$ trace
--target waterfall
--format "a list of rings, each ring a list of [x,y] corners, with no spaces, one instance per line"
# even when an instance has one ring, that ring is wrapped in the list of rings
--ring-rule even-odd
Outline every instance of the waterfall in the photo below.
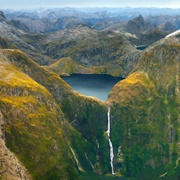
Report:
[[[114,158],[113,147],[110,137],[110,128],[111,130],[110,123],[110,107],[108,107],[108,128],[106,132],[109,140],[110,154],[110,159],[111,171],[113,175],[116,173],[114,173],[113,158]]]

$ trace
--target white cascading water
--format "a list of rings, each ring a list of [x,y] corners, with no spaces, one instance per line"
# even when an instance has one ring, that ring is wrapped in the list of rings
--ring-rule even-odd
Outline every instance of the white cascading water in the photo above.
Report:
[[[110,124],[110,107],[108,107],[108,128],[106,132],[108,136],[109,141],[110,153],[110,161],[112,173],[113,175],[116,173],[114,173],[113,158],[114,158],[113,147],[110,137],[110,127],[111,129]]]

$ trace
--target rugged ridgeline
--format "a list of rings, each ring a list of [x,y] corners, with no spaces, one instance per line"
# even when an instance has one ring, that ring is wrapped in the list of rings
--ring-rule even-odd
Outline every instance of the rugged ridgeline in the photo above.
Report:
[[[125,33],[124,34],[129,41],[136,45],[144,45],[148,46],[159,40],[163,38],[168,34],[174,31],[175,30],[175,26],[169,22],[164,21],[164,24],[162,20],[162,24],[159,24],[159,26],[149,23],[149,21],[144,20],[144,19],[140,14],[139,16],[133,19],[123,23],[124,22],[117,22],[106,28],[102,31],[110,31],[108,30],[119,32]]]
[[[44,55],[49,56],[53,59],[60,59],[61,63],[57,63],[52,66],[57,66],[62,72],[63,67],[61,67],[64,59],[60,58],[69,57],[79,65],[83,66],[83,69],[88,68],[86,71],[96,71],[96,73],[107,73],[112,74],[118,76],[118,75],[125,76],[125,73],[129,73],[134,66],[137,62],[137,58],[139,53],[133,45],[128,41],[124,35],[120,33],[110,32],[98,32],[84,25],[77,25],[75,27],[51,33],[45,35],[41,35],[40,39],[36,38],[33,38],[33,36],[23,36],[26,38],[26,42],[34,46],[40,51],[44,53]],[[132,67],[124,65],[130,61],[135,63],[131,63]],[[76,72],[72,68],[71,73]],[[77,69],[81,72],[82,69]],[[54,69],[50,67],[50,69]]]
[[[49,62],[54,62],[51,58],[45,55],[41,52],[35,47],[31,45],[32,44],[26,42],[26,38],[22,38],[27,35],[27,32],[24,31],[25,27],[26,26],[22,24],[24,23],[19,22],[15,22],[11,22],[5,18],[4,14],[1,11],[0,18],[0,39],[2,42],[2,39],[7,42],[7,45],[11,48],[21,49],[24,52],[30,57],[35,60],[40,64],[46,64]],[[40,39],[39,35],[34,37],[37,39],[37,37],[40,41]],[[19,23],[17,27],[15,26],[13,25],[16,24],[17,26],[17,23]],[[20,27],[21,26],[20,30],[18,27]],[[6,46],[5,48],[7,48]],[[1,45],[2,47],[2,44]]]
[[[106,73],[118,76],[126,77],[136,65],[140,53],[136,49],[135,45],[149,45],[162,38],[169,33],[173,31],[173,26],[168,23],[157,27],[145,21],[142,16],[138,16],[138,17],[125,23],[116,24],[109,27],[102,31],[97,31],[85,25],[75,23],[73,27],[69,26],[63,30],[59,30],[55,32],[50,32],[46,34],[31,34],[24,23],[16,19],[9,21],[2,14],[2,22],[0,22],[0,28],[1,38],[6,39],[10,44],[26,53],[28,56],[41,65],[50,65],[48,68],[60,74],[83,73]],[[67,58],[72,67],[64,68],[67,65]],[[46,20],[43,24],[47,24]],[[63,21],[67,21],[64,18]]]
[[[141,57],[137,66],[133,73],[113,87],[108,99],[111,104],[111,117],[112,122],[111,129],[111,139],[113,144],[115,157],[114,160],[115,173],[122,173],[129,177],[134,177],[142,179],[155,179],[159,178],[172,179],[176,179],[180,176],[179,172],[180,168],[179,163],[179,144],[180,98],[180,67],[180,59],[179,32],[175,34],[168,36],[164,39],[158,42],[153,46],[149,47],[146,51],[142,53]]]
[[[131,44],[123,34],[109,31],[105,32],[99,32],[92,29],[87,26],[83,25],[78,25],[71,28],[46,34],[28,34],[25,29],[21,22],[13,21],[9,21],[4,19],[0,24],[1,39],[5,39],[10,45],[25,52],[28,56],[41,65],[49,65],[55,63],[53,66],[57,66],[60,70],[57,70],[61,73],[71,73],[79,71],[79,73],[83,72],[92,73],[107,73],[118,76],[125,76],[131,72],[131,71],[137,63],[139,53],[136,49],[134,45]],[[77,68],[68,68],[66,72],[62,72],[62,64],[68,59],[61,59],[62,58],[67,58],[67,57],[71,58],[73,62],[77,63]],[[56,62],[59,58],[61,63]],[[54,70],[54,68],[51,68],[49,69]]]
[[[48,19],[44,18],[40,19],[36,19],[27,17],[22,17],[20,18],[16,18],[10,21],[16,26],[16,27],[24,30],[27,32],[34,33],[32,34],[39,33],[45,33],[52,32],[56,31],[61,30],[72,27],[78,24],[83,24],[83,21],[77,18],[69,17],[65,17],[57,19],[54,16],[54,19]]]

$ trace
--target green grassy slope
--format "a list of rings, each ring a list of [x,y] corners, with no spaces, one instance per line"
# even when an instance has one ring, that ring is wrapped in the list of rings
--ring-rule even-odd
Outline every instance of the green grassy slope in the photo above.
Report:
[[[142,55],[137,66],[132,74],[115,86],[109,96],[108,102],[112,104],[112,139],[115,151],[115,167],[116,171],[130,177],[136,177],[142,179],[148,179],[150,175],[152,179],[156,179],[159,177],[178,178],[180,173],[177,173],[179,167],[178,163],[176,163],[179,157],[179,127],[180,113],[179,109],[180,105],[179,92],[180,87],[179,82],[180,69],[179,68],[180,63],[179,58],[180,49],[178,45],[173,43],[178,39],[173,39],[165,39],[159,42],[145,51]]]

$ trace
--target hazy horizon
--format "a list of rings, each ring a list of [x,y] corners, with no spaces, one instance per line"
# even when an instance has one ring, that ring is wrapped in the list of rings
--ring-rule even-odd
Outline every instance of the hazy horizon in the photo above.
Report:
[[[72,0],[60,0],[62,1],[54,0],[38,0],[40,1],[32,0],[28,2],[27,2],[23,0],[18,0],[14,1],[10,0],[5,0],[7,1],[0,0],[1,5],[0,9],[26,9],[45,8],[61,8],[65,7],[78,8],[103,8],[113,8],[130,7],[135,8],[140,7],[144,7],[151,8],[149,7],[160,8],[171,8],[175,9],[180,8],[180,2],[177,2],[177,0],[170,0],[172,1],[166,0],[151,0],[151,2],[146,1],[142,0],[120,0],[122,1],[116,0],[110,0],[112,1],[106,0],[98,0],[100,1],[94,0],[89,1],[79,0],[74,1]]]

